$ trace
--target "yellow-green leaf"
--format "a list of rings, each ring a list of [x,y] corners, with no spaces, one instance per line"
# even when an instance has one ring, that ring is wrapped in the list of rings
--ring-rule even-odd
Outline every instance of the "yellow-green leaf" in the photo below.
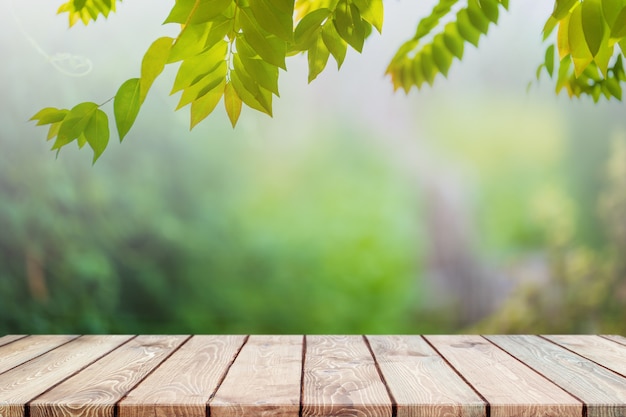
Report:
[[[545,62],[544,60],[545,67],[550,77],[554,76],[553,75],[554,68],[555,50],[554,45],[552,44],[546,49],[545,58]]]
[[[552,15],[555,19],[560,20],[569,14],[572,8],[579,5],[580,0],[555,0],[555,6]]]
[[[228,52],[228,41],[222,40],[207,51],[195,56],[185,59],[179,68],[170,95],[192,85],[204,76],[214,71],[220,63],[225,62]]]
[[[322,25],[329,17],[332,13],[330,9],[324,8],[320,8],[309,13],[302,18],[295,29],[294,38],[297,50],[304,50],[308,49],[309,45],[316,40],[318,34],[322,29]]]
[[[375,27],[379,33],[382,33],[382,29],[384,17],[384,13],[383,4],[382,0],[354,0],[354,3],[359,10],[362,19],[369,23]]]
[[[224,78],[219,85],[196,100],[191,103],[190,118],[191,116],[190,127],[191,129],[211,114],[224,94],[224,89],[226,82]]]
[[[264,31],[250,12],[245,9],[240,9],[240,20],[244,37],[250,46],[267,62],[281,68],[286,69],[285,61],[286,49],[286,42],[279,38]]]
[[[115,121],[120,141],[122,141],[134,123],[138,114],[141,105],[140,82],[139,78],[132,78],[123,83],[118,90],[114,99],[114,111]]]
[[[447,78],[448,71],[451,65],[453,58],[452,54],[449,52],[444,43],[442,34],[438,34],[433,40],[432,47],[432,54],[433,60],[440,72]]]
[[[259,85],[279,96],[278,83],[279,71],[277,67],[262,60],[250,46],[245,41],[244,37],[237,37],[236,45],[238,56],[246,71],[252,77],[259,83]]]
[[[333,56],[337,64],[337,69],[341,68],[341,66],[345,58],[347,50],[347,44],[340,36],[337,32],[335,26],[332,24],[328,24],[323,26],[322,33],[322,38],[324,43],[329,51]]]
[[[98,108],[98,104],[91,102],[84,102],[73,107],[65,117],[61,125],[55,142],[52,149],[58,149],[76,139],[82,134],[87,124],[92,116]]]
[[[225,86],[224,93],[224,103],[228,117],[231,122],[232,126],[235,127],[241,112],[242,104],[242,100],[237,94],[232,85],[229,81]]]
[[[561,20],[559,24],[557,35],[557,46],[559,55],[559,59],[562,60],[566,56],[570,54],[569,37],[569,24],[571,15],[566,15],[566,17]]]
[[[47,136],[47,140],[50,140],[58,135],[59,130],[62,123],[63,122],[55,122],[57,123],[52,123],[49,128],[49,130]]]
[[[471,24],[468,13],[467,9],[463,9],[458,12],[457,17],[457,29],[462,38],[469,42],[477,47],[481,33]]]
[[[489,19],[485,15],[479,5],[477,0],[468,0],[468,6],[467,11],[469,19],[471,23],[477,30],[483,34],[486,34],[488,31],[489,23]]]
[[[439,71],[434,62],[432,55],[432,46],[427,44],[420,53],[422,68],[425,80],[428,84],[432,86],[434,82],[436,76]]]
[[[573,10],[571,15],[568,27],[568,36],[570,53],[572,57],[576,76],[579,76],[584,70],[593,60],[593,56],[590,51],[585,38],[582,21],[582,7],[578,7]]]
[[[292,14],[286,13],[275,7],[272,4],[269,0],[249,0],[250,9],[260,27],[266,31],[286,41],[291,41],[293,37],[293,18]]]
[[[497,23],[499,15],[498,2],[497,0],[479,0],[479,5],[482,11],[484,16],[492,22]]]
[[[174,39],[167,37],[162,37],[153,42],[147,51],[143,58],[141,67],[140,88],[140,101],[143,102],[146,97],[148,92],[154,81],[162,72],[168,59],[170,50]]]
[[[445,45],[452,54],[459,59],[462,59],[464,51],[464,44],[463,39],[457,29],[457,25],[453,22],[449,22],[445,27],[443,33],[443,40]]]
[[[606,30],[606,24],[603,16],[601,0],[585,0],[580,8],[583,32],[588,48],[594,58],[600,49]]]
[[[38,126],[47,124],[51,124],[63,121],[63,120],[70,111],[66,109],[60,109],[49,107],[41,110],[31,117],[30,121],[38,120],[36,125]]]
[[[309,48],[307,56],[308,60],[308,67],[309,71],[308,80],[309,84],[311,82],[323,71],[327,64],[330,54],[330,53],[323,40],[322,36],[318,36],[317,41]]]
[[[605,20],[609,28],[612,28],[616,22],[620,13],[626,6],[626,0],[602,0],[602,8]]]
[[[95,163],[107,146],[109,139],[109,133],[108,116],[102,110],[97,109],[87,124],[84,131],[84,137],[94,152],[93,162]]]
[[[617,39],[621,38],[626,37],[626,6],[621,9],[611,28],[611,37]]]
[[[190,25],[209,22],[221,14],[232,4],[233,0],[176,0],[175,4],[164,23],[176,23]]]

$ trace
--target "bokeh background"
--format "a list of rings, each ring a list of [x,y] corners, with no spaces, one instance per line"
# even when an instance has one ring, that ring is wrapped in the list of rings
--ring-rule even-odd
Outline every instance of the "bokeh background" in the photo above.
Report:
[[[222,107],[190,133],[188,109],[173,112],[178,98],[168,96],[176,68],[168,68],[154,86],[131,132],[120,145],[114,133],[108,149],[93,167],[91,150],[65,149],[57,156],[45,140],[46,130],[27,121],[41,107],[71,107],[80,101],[106,102],[124,80],[138,75],[141,56],[155,38],[176,32],[176,28],[161,25],[173,1],[125,0],[108,20],[68,29],[66,17],[54,15],[61,0],[2,1],[0,20],[0,333],[432,333],[481,332],[626,333],[626,116],[624,104],[555,97],[550,79],[533,80],[546,46],[541,43],[541,29],[552,4],[544,0],[514,1],[479,49],[468,46],[463,64],[455,62],[447,80],[438,78],[435,86],[407,95],[394,91],[384,73],[387,62],[432,6],[433,1],[386,0],[384,31],[369,38],[362,55],[350,52],[340,73],[332,66],[309,86],[306,82],[306,58],[294,56],[281,76],[281,98],[275,102],[274,119],[245,109],[237,128],[232,130]],[[87,59],[93,64],[84,76],[74,77],[55,69]]]

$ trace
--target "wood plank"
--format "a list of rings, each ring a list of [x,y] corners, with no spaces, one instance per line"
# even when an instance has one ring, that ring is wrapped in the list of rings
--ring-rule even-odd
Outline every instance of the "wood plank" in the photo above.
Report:
[[[188,338],[187,336],[138,336],[80,372],[39,397],[30,403],[30,416],[35,417],[113,417],[116,403],[163,361],[170,354]]]
[[[583,408],[580,402],[545,378],[482,337],[470,335],[462,336],[445,336],[426,336],[426,338],[438,351],[489,403],[491,417],[526,416],[565,416],[570,417],[583,415]]]
[[[72,375],[117,347],[131,338],[131,336],[82,336],[74,340],[0,375],[0,416],[7,417],[23,417],[25,413],[25,405],[31,400]]]
[[[201,336],[194,336],[187,342],[123,399],[119,404],[119,417],[205,417],[208,400],[215,392],[226,371],[244,342],[245,336]]]
[[[486,404],[467,383],[462,380],[459,376],[421,336],[368,336],[367,338],[387,384],[397,404],[397,417],[442,417],[447,416],[470,417],[486,416]]]
[[[390,417],[392,413],[392,404],[384,384],[379,375],[373,358],[361,336],[307,336],[304,368],[302,410],[302,416],[318,416],[322,417],[333,416],[385,417]]]
[[[601,337],[608,339],[620,344],[625,345],[626,345],[626,338],[622,336],[618,335],[602,335]]]
[[[75,335],[44,335],[40,336],[31,336],[20,339],[0,347],[0,374],[62,345],[78,337]]]
[[[587,416],[592,417],[626,416],[626,379],[598,365],[546,340],[536,336],[493,336],[488,338],[499,346],[548,378],[564,389],[583,401],[587,406]]]
[[[8,344],[12,342],[20,339],[26,337],[26,335],[6,335],[1,337],[0,338],[0,346],[2,346]]]
[[[251,336],[237,357],[216,394],[209,404],[210,417],[242,417],[246,416],[263,417],[298,417],[300,407],[300,388],[302,365],[303,336]]]
[[[584,357],[614,371],[626,377],[626,346],[605,338],[598,336],[559,335],[546,335],[544,337]]]

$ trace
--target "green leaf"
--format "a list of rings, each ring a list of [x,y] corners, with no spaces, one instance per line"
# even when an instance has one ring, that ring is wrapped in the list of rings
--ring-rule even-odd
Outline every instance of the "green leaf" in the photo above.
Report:
[[[557,80],[555,93],[559,93],[563,88],[567,86],[567,82],[570,74],[571,62],[571,55],[567,54],[564,58],[560,60]]]
[[[38,120],[37,126],[56,123],[63,121],[66,116],[70,111],[66,109],[60,109],[49,107],[41,110],[31,117],[30,121]]]
[[[579,5],[580,0],[555,0],[555,6],[552,15],[555,19],[560,20],[569,14],[571,9],[575,6]]]
[[[84,102],[73,107],[65,117],[61,125],[55,142],[52,149],[58,149],[76,139],[81,135],[90,119],[98,108],[98,104],[91,102]]]
[[[176,23],[190,25],[209,22],[224,12],[232,4],[233,0],[176,0],[176,3],[164,23]]]
[[[323,41],[327,48],[334,58],[337,63],[337,68],[340,69],[345,58],[347,50],[347,44],[340,36],[337,32],[335,26],[332,24],[328,24],[323,26],[322,33],[322,37]]]
[[[301,19],[296,28],[294,34],[294,41],[298,50],[307,50],[312,42],[316,41],[317,36],[322,29],[322,25],[329,17],[332,13],[330,9],[322,8],[309,13]]]
[[[228,53],[228,41],[222,40],[207,51],[195,56],[185,59],[179,68],[170,94],[173,94],[192,85],[202,77],[212,72],[221,63],[225,61]]]
[[[413,77],[414,83],[419,90],[426,80],[422,63],[422,54],[416,55],[413,59],[410,73]],[[405,86],[405,90],[408,91],[408,90]]]
[[[445,76],[446,78],[453,59],[453,56],[445,46],[442,34],[438,34],[433,40],[432,47],[432,54],[433,60],[440,72]]]
[[[479,5],[477,0],[468,0],[468,5],[467,12],[471,23],[477,30],[483,34],[487,34],[489,25],[489,19],[485,15]]]
[[[230,120],[233,127],[235,127],[241,112],[242,104],[242,100],[237,94],[232,85],[232,83],[228,82],[225,87],[224,92],[224,103],[226,110],[228,116]]]
[[[141,68],[140,87],[140,100],[143,104],[148,92],[154,81],[162,72],[168,59],[169,55],[174,39],[167,37],[162,37],[153,42],[143,57]]]
[[[581,10],[582,28],[587,45],[593,57],[595,57],[600,49],[606,30],[605,22],[603,16],[601,0],[585,0],[580,8]]]
[[[246,9],[240,9],[240,20],[244,36],[247,42],[260,56],[263,59],[269,63],[281,68],[286,69],[285,61],[286,49],[286,42],[283,40],[273,35],[264,33],[256,20]]]
[[[615,38],[617,39],[621,38],[626,37],[626,7],[623,7],[619,13],[611,28],[611,38]]]
[[[97,109],[85,127],[84,134],[85,138],[94,152],[93,164],[97,160],[106,148],[109,140],[109,130],[108,117],[104,111]]]
[[[308,60],[308,70],[309,68],[308,82],[310,83],[323,71],[327,64],[330,54],[330,53],[323,40],[322,36],[318,36],[317,42],[314,43],[311,48],[309,48],[307,56]]]
[[[469,42],[477,47],[481,33],[470,23],[470,21],[467,9],[463,9],[458,12],[457,17],[457,29],[462,38]]]
[[[365,38],[365,31],[360,14],[357,8],[346,1],[342,0],[339,3],[335,11],[335,18],[333,22],[337,31],[342,38],[357,51],[361,53]]]
[[[593,60],[593,56],[590,51],[585,38],[582,21],[582,7],[578,7],[572,12],[568,27],[568,36],[570,53],[572,57],[576,76],[579,76],[584,70]]]
[[[362,19],[369,23],[376,28],[379,33],[382,33],[382,29],[384,17],[384,13],[383,4],[382,0],[354,0],[354,3],[359,10]]]
[[[459,59],[462,59],[464,51],[464,43],[462,38],[458,31],[457,26],[454,22],[449,22],[445,27],[443,33],[443,40],[445,45],[451,53]]]
[[[278,83],[279,72],[278,67],[267,63],[258,57],[256,53],[245,41],[244,37],[237,37],[236,44],[239,58],[246,72],[257,81],[259,85],[279,96]]]
[[[216,107],[223,95],[226,82],[225,77],[220,84],[196,100],[191,103],[191,107],[190,116],[191,116],[190,127],[192,129],[200,122],[206,118]]]
[[[479,6],[482,11],[483,15],[493,23],[497,23],[499,15],[498,2],[497,0],[479,0]]]
[[[602,0],[602,8],[605,20],[609,28],[613,28],[614,25],[617,21],[618,17],[620,13],[626,6],[626,0]]]
[[[545,58],[545,62],[544,60],[545,67],[550,77],[554,76],[553,75],[554,67],[555,52],[555,48],[553,44],[546,49]]]
[[[205,45],[214,23],[207,23],[209,24],[195,25],[191,25],[185,26],[171,48],[167,62],[167,63],[171,63],[186,59],[199,54],[205,49]]]
[[[275,7],[272,4],[269,0],[249,0],[250,8],[260,27],[266,31],[288,42],[293,39],[293,18],[292,14],[286,13]]]
[[[272,116],[272,95],[270,91],[263,88],[259,84],[245,69],[238,54],[234,54],[233,61],[234,70],[230,72],[230,77],[234,87],[240,97],[248,106]]]
[[[47,136],[47,140],[51,140],[53,138],[57,136],[61,126],[62,122],[55,122],[57,123],[52,123],[49,128],[49,130]]]
[[[569,23],[571,19],[571,15],[567,15],[566,17],[562,19],[560,23],[558,28],[557,39],[557,45],[559,56],[561,60],[566,56],[570,54],[569,37]]]
[[[432,56],[432,45],[426,45],[420,53],[422,68],[425,80],[428,84],[432,86],[434,82],[436,76],[439,71],[435,64],[434,60]]]
[[[140,82],[139,78],[132,78],[123,83],[118,90],[115,96],[114,103],[114,115],[120,141],[122,141],[134,123],[139,111],[141,105]]]
[[[543,35],[543,40],[545,41],[550,35],[553,31],[556,26],[559,22],[559,20],[558,20],[552,16],[550,16],[547,20],[542,31]]]
[[[228,66],[226,61],[221,61],[215,68],[213,71],[203,76],[195,83],[187,88],[185,88],[182,94],[176,110],[198,99],[218,85],[219,85],[221,81],[225,79],[228,72]]]

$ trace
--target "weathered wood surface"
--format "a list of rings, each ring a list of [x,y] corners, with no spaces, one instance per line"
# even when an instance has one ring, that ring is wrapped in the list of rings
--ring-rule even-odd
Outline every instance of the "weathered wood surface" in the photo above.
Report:
[[[0,417],[331,417],[522,417],[593,417],[626,416],[626,338],[619,336],[573,336],[567,335],[515,336],[185,336],[22,336],[0,336]]]

